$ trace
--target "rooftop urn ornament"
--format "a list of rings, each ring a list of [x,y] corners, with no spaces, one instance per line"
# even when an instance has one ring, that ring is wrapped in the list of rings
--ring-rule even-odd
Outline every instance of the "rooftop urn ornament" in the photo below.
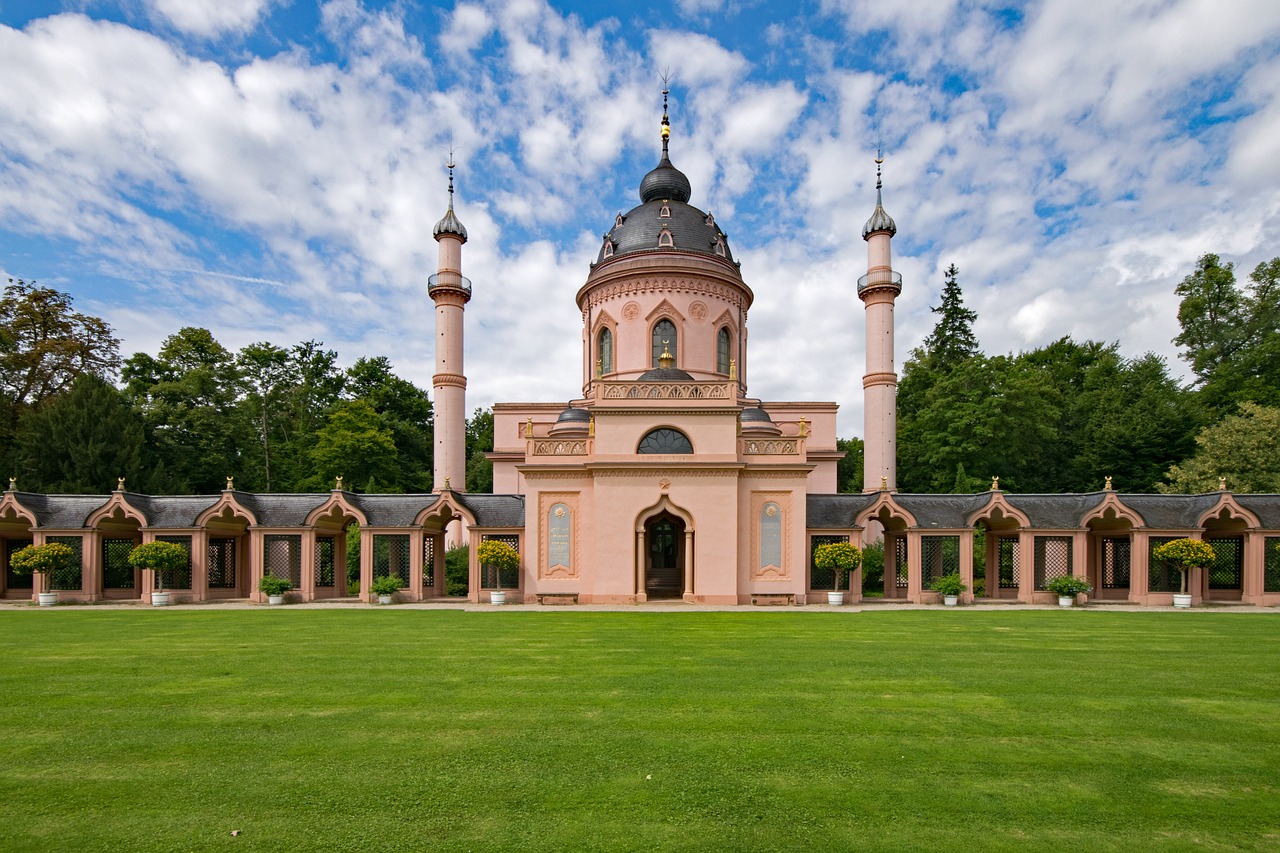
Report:
[[[226,481],[225,490],[230,491],[234,490],[233,479],[235,479],[231,476],[227,476]]]
[[[888,480],[887,476],[882,475],[880,479],[880,491],[888,491]]]
[[[993,476],[991,483],[990,490],[994,492],[1000,490],[999,481],[999,476]]]
[[[808,427],[805,418],[801,415],[799,422],[799,437],[807,437],[808,433]]]
[[[335,479],[335,491],[343,491],[343,475],[337,475]]]
[[[451,485],[451,481],[449,477],[446,477],[443,489],[445,491],[452,491]]]
[[[525,438],[532,438],[534,434],[533,422],[531,417],[528,417],[524,429],[524,434]]]
[[[1105,478],[1105,484],[1104,489],[1107,491],[1113,491],[1112,481],[1113,479],[1111,475],[1107,475]]]
[[[16,477],[11,476],[9,479],[9,491],[16,491]]]
[[[729,377],[730,381],[736,381],[737,379],[736,359],[731,358],[729,364]]]
[[[1224,491],[1227,489],[1226,484],[1226,479],[1224,475],[1219,478],[1219,490]]]
[[[669,341],[665,339],[663,341],[664,350],[659,357],[659,366],[663,369],[668,369],[673,367],[675,360],[674,356],[670,353],[668,347]]]
[[[588,429],[588,437],[595,437],[596,424],[595,419],[593,414],[589,416]]]
[[[116,491],[124,492],[125,482],[125,477],[118,477],[117,489]]]

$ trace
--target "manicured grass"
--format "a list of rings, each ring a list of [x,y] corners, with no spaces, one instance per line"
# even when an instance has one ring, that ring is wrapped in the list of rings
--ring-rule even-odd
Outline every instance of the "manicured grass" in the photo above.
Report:
[[[0,683],[5,731],[0,744],[0,850],[825,850],[1274,850],[1280,847],[1280,616],[1269,614],[919,611],[875,613],[478,613],[384,609],[325,611],[299,608],[239,611],[15,611],[0,613]]]

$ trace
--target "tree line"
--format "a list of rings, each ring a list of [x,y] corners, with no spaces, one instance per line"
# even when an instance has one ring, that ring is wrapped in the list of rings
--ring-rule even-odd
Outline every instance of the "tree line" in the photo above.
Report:
[[[1151,352],[1133,359],[1121,356],[1117,342],[1077,341],[1068,336],[1024,353],[989,356],[982,351],[972,327],[978,315],[965,306],[955,264],[946,270],[935,327],[905,363],[898,391],[898,485],[902,491],[958,493],[984,491],[997,476],[1003,489],[1027,493],[1098,491],[1110,475],[1117,490],[1136,492],[1199,492],[1217,489],[1222,476],[1232,490],[1280,492],[1280,446],[1274,439],[1280,424],[1280,258],[1258,265],[1242,288],[1231,265],[1208,253],[1198,260],[1195,270],[1178,284],[1180,334],[1175,339],[1195,378],[1187,385],[1172,377],[1164,360]]]
[[[386,357],[362,358],[342,370],[337,353],[312,339],[285,347],[259,341],[232,353],[206,329],[187,326],[168,336],[155,354],[139,352],[123,360],[112,328],[101,319],[77,312],[69,295],[31,282],[10,280],[0,301],[0,461],[24,490],[58,493],[103,493],[124,477],[130,490],[158,494],[206,494],[222,490],[231,476],[236,488],[267,493],[330,490],[339,474],[350,490],[387,492],[424,492],[432,489],[432,408],[427,391],[397,375]],[[479,410],[468,425],[468,488],[490,489],[493,475],[483,451],[492,448],[492,415]]]
[[[156,354],[140,352],[122,360],[114,331],[103,320],[75,311],[69,295],[31,282],[10,280],[0,301],[0,460],[27,491],[101,494],[123,476],[132,490],[162,495],[221,491],[229,475],[239,489],[269,492],[327,491],[341,474],[348,489],[374,492],[423,492],[432,489],[432,407],[427,391],[396,375],[388,358],[362,358],[343,370],[336,353],[313,339],[285,347],[261,341],[231,353],[205,328],[185,327],[166,338]],[[1234,491],[1280,490],[1280,310],[1280,257],[1259,265],[1242,287],[1231,264],[1207,253],[1174,291],[1180,299],[1178,344],[1194,378],[1180,383],[1158,355],[1124,358],[1117,343],[1061,339],[1031,351],[994,356],[983,353],[973,329],[977,314],[965,306],[956,266],[946,270],[934,329],[906,361],[898,391],[898,486],[906,492],[972,492],[987,489],[994,476],[1007,491],[1044,492],[1096,491],[1110,475],[1117,490],[1193,492],[1216,489],[1221,476]],[[478,409],[466,425],[468,491],[492,490],[493,413]],[[840,438],[839,490],[861,491],[863,441]]]

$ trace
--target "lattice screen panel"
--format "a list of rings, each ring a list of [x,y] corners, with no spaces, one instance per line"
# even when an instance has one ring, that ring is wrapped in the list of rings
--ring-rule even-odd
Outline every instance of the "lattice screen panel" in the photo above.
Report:
[[[135,569],[128,563],[128,556],[136,544],[132,539],[105,538],[101,541],[103,588],[108,589],[133,589],[135,585]]]
[[[75,554],[75,559],[71,569],[54,573],[49,580],[52,590],[78,590],[82,589],[83,559],[83,538],[79,536],[66,536],[64,537],[48,537],[45,542],[64,544],[71,548]]]
[[[519,567],[502,571],[500,579],[500,583],[503,589],[516,589],[519,585]],[[519,536],[511,534],[486,534],[482,536],[482,541],[494,540],[506,542],[519,553]]]
[[[335,586],[336,576],[336,544],[335,537],[329,536],[318,536],[316,540],[315,564],[316,568],[316,588],[331,588]]]
[[[1150,537],[1148,555],[1149,564],[1148,573],[1148,587],[1150,592],[1179,592],[1181,583],[1180,574],[1177,570],[1165,565],[1155,558],[1154,551],[1159,547],[1178,538],[1171,536],[1163,537]]]
[[[162,572],[164,589],[187,590],[191,589],[192,579],[192,537],[188,535],[164,535],[156,537],[156,541],[167,542],[183,547],[187,553],[187,563],[185,568],[176,570]]]
[[[406,534],[374,534],[373,539],[373,566],[375,579],[389,575],[399,577],[402,586],[408,586],[410,574],[410,536]]]
[[[1108,537],[1101,540],[1101,587],[1108,589],[1128,589],[1130,585],[1131,551],[1131,540],[1127,537]]]
[[[1267,537],[1264,542],[1264,592],[1280,592],[1280,537]]]
[[[1034,543],[1034,569],[1035,589],[1044,590],[1048,582],[1057,577],[1070,575],[1072,568],[1072,556],[1073,538],[1068,536],[1036,536]]]
[[[236,539],[232,538],[223,538],[209,538],[207,546],[208,587],[214,589],[234,589],[237,585]]]
[[[894,566],[895,588],[904,594],[909,584],[908,572],[909,572],[907,540],[902,536],[895,536],[894,541]]]
[[[279,578],[288,578],[296,589],[301,586],[301,536],[294,534],[272,534],[264,536],[264,553],[263,572]]]
[[[1243,539],[1239,537],[1206,538],[1215,553],[1215,562],[1209,569],[1209,590],[1237,590],[1242,588],[1243,562]]]
[[[424,589],[434,588],[435,584],[434,570],[435,562],[435,538],[427,534],[424,538],[423,565],[423,585]]]
[[[11,570],[9,560],[12,555],[23,548],[33,544],[33,539],[5,539],[4,544],[4,554],[6,578],[6,589],[13,590],[18,590],[22,589],[29,590],[33,589],[33,576],[29,573],[16,573]]]
[[[1019,539],[1015,537],[1003,537],[998,540],[999,578],[998,582],[1001,589],[1018,589],[1020,585],[1020,546]]]
[[[925,588],[930,588],[934,580],[948,574],[960,572],[960,538],[956,536],[923,536],[921,540],[922,564],[922,583]]]
[[[816,590],[834,590],[835,573],[833,569],[824,569],[816,567],[813,562],[814,553],[819,546],[827,544],[848,542],[848,536],[832,535],[816,535],[811,538],[810,569],[810,588]]]

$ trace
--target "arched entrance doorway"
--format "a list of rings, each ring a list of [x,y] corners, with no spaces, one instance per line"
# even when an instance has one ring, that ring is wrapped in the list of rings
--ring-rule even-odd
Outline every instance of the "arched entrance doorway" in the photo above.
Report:
[[[679,598],[683,595],[685,550],[684,546],[685,528],[684,521],[669,512],[663,512],[647,521],[645,525],[645,592],[648,599],[662,599]]]

